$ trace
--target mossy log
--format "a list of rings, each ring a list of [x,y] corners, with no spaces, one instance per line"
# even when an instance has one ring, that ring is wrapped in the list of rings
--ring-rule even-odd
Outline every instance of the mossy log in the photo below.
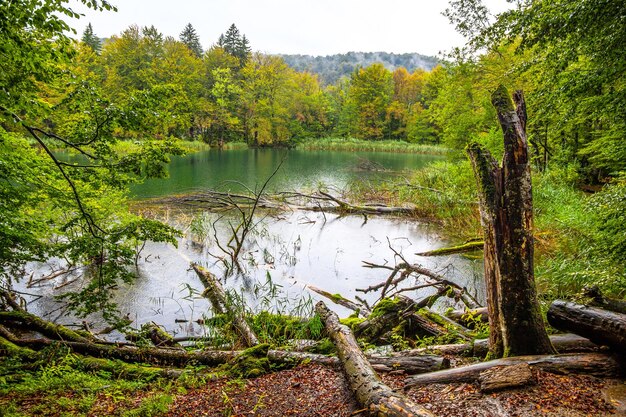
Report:
[[[63,326],[44,320],[33,314],[21,310],[19,311],[0,311],[0,324],[9,323],[16,324],[25,329],[38,332],[47,337],[60,340],[87,343],[92,343],[95,339],[87,333],[80,333]]]
[[[226,294],[218,279],[208,271],[199,265],[192,263],[191,266],[196,273],[205,288],[204,294],[212,304],[215,312],[219,314],[223,314],[227,313],[233,319],[233,325],[238,332],[244,345],[250,347],[259,344],[258,338],[246,321],[245,318],[241,312],[235,311],[227,301]]]
[[[505,358],[426,374],[411,376],[406,380],[405,388],[421,385],[469,382],[475,382],[483,371],[496,367],[516,365],[526,363],[532,367],[555,373],[574,373],[590,375],[601,377],[618,377],[624,374],[624,364],[619,357],[603,353],[584,353],[582,354],[547,355],[520,356]]]
[[[395,392],[383,383],[359,348],[355,338],[349,328],[341,324],[337,315],[329,310],[322,301],[316,304],[316,311],[325,324],[326,329],[337,348],[338,354],[350,386],[356,397],[358,403],[369,411],[373,415],[377,416],[402,417],[433,417],[434,415],[429,411],[400,394]]]
[[[484,246],[484,240],[475,240],[458,245],[449,247],[440,248],[425,252],[416,253],[416,255],[421,256],[429,257],[434,256],[440,256],[465,253],[476,251],[483,250]]]
[[[380,302],[368,319],[356,325],[353,330],[357,338],[363,338],[371,343],[375,343],[381,341],[389,342],[388,337],[394,331],[401,331],[405,336],[412,337],[422,337],[441,336],[447,333],[447,330],[442,326],[418,314],[419,307],[413,301],[406,297],[402,296],[398,296],[393,300],[385,299]]]
[[[487,323],[489,322],[488,310],[486,307],[474,309],[468,310],[455,310],[444,313],[447,317],[457,322],[466,327],[473,327],[476,321]]]
[[[626,353],[626,314],[623,314],[561,300],[556,300],[551,305],[548,311],[547,316],[548,322],[554,327],[560,330],[572,332],[587,338],[593,342],[602,345],[606,345],[617,352],[624,354]]]

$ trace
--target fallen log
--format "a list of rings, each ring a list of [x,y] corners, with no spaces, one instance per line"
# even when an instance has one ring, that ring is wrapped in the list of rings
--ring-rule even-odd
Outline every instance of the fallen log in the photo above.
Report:
[[[626,300],[621,300],[609,298],[604,296],[601,292],[598,286],[592,286],[590,287],[585,287],[583,290],[583,295],[589,298],[590,304],[592,306],[619,313],[626,314]]]
[[[338,355],[351,388],[354,393],[359,404],[368,410],[372,415],[396,417],[430,417],[434,416],[431,412],[400,394],[393,391],[382,382],[359,348],[355,338],[349,328],[341,324],[337,315],[329,310],[322,301],[316,304],[316,312],[321,317],[330,336],[338,351]]]
[[[363,305],[360,305],[350,300],[345,298],[340,294],[333,294],[327,291],[321,289],[315,286],[309,284],[305,284],[305,287],[310,290],[325,297],[334,303],[340,305],[349,309],[355,312],[363,317],[367,317],[371,313],[370,309]]]
[[[430,256],[441,256],[454,254],[458,254],[476,251],[483,250],[484,246],[484,240],[474,240],[456,246],[440,248],[425,252],[416,253],[416,255],[421,256],[429,257]]]
[[[547,314],[547,318],[550,325],[560,330],[572,332],[587,338],[597,344],[606,345],[618,352],[622,353],[626,353],[626,315],[597,308],[560,300],[555,300],[551,305]]]
[[[478,308],[469,310],[455,310],[444,313],[447,317],[467,327],[473,327],[476,321],[479,321],[487,324],[489,319],[488,314],[488,309],[485,307]]]
[[[527,356],[510,357],[436,372],[408,377],[404,389],[419,385],[470,382],[476,381],[482,372],[495,367],[516,365],[526,363],[532,367],[555,373],[574,373],[591,375],[599,377],[617,377],[623,375],[625,368],[619,357],[603,353],[586,353],[580,354],[535,355]]]
[[[487,370],[480,373],[478,378],[481,392],[488,393],[513,388],[517,388],[537,383],[527,362],[515,365],[496,367]]]
[[[233,310],[227,300],[226,294],[222,286],[217,278],[207,270],[197,264],[192,263],[191,266],[198,276],[205,288],[203,295],[207,297],[213,306],[215,312],[219,314],[226,313],[233,318],[233,325],[239,334],[243,343],[247,347],[251,347],[259,344],[258,338],[250,327],[241,313]]]
[[[440,355],[454,355],[471,357],[484,358],[489,352],[488,339],[477,339],[472,343],[437,345],[397,352],[391,355],[397,354],[402,356],[421,355],[428,353]],[[568,353],[597,352],[602,350],[602,347],[592,342],[588,339],[574,334],[558,334],[549,336],[551,343],[558,353],[563,354]]]

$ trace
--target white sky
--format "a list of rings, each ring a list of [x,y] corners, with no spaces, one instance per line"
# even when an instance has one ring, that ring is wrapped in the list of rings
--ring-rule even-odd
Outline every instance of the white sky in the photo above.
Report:
[[[362,52],[375,52],[379,51],[399,53],[415,52],[427,55],[436,55],[453,47],[462,45],[463,41],[441,13],[448,5],[448,0],[203,0],[109,0],[118,7],[118,12],[96,12],[85,7],[77,0],[71,0],[72,9],[86,15],[72,24],[80,36],[87,24],[91,22],[96,36],[105,37],[120,33],[130,25],[148,26],[153,25],[165,35],[177,38],[187,23],[191,23],[199,35],[203,48],[208,49],[233,22],[248,38],[253,50],[268,53],[324,55],[353,51]],[[507,0],[485,0],[485,4],[493,11],[498,12],[507,8]]]

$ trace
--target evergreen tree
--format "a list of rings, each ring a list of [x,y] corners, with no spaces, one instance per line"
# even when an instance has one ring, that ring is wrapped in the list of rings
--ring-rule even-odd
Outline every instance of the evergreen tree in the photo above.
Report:
[[[229,54],[235,57],[239,60],[239,67],[242,68],[246,63],[251,52],[251,49],[249,45],[249,41],[245,35],[241,36],[239,30],[233,23],[226,32],[225,34],[220,35],[217,45],[225,50]]]
[[[100,53],[101,47],[101,42],[99,38],[94,34],[92,26],[90,22],[85,29],[82,36],[81,41],[92,49],[95,53]]]
[[[189,22],[179,36],[180,41],[186,45],[198,58],[203,54],[203,50],[199,40],[199,36],[198,36],[194,27]]]

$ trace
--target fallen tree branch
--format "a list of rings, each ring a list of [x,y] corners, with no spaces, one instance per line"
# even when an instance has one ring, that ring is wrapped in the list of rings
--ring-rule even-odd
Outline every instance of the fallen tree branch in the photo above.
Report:
[[[459,245],[450,247],[446,247],[433,250],[425,252],[417,253],[415,255],[427,257],[432,256],[441,256],[454,254],[458,254],[482,250],[484,246],[484,241],[480,240],[472,241]]]
[[[367,409],[371,414],[379,416],[402,417],[433,417],[433,414],[421,406],[413,402],[402,395],[395,392],[382,382],[361,351],[351,331],[345,326],[339,323],[337,315],[329,310],[323,302],[319,302],[316,306],[316,312],[321,317],[332,340],[336,347],[351,389],[354,393],[359,404]]]

